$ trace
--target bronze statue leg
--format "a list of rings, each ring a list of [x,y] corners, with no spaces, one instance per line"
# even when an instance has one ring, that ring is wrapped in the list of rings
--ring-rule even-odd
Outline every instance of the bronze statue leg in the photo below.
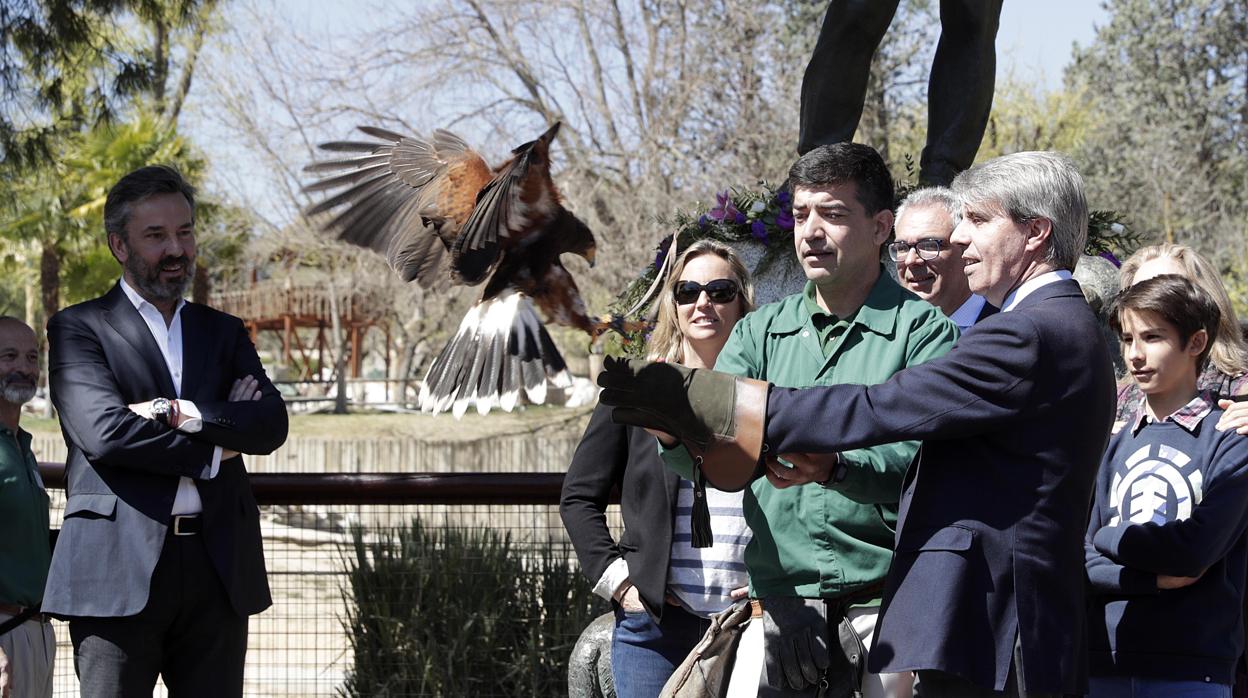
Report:
[[[920,160],[920,179],[922,183],[948,185],[956,174],[970,167],[983,137],[992,105],[995,77],[995,41],[1003,0],[940,0],[941,36],[930,73],[928,99],[929,107],[926,145]]]
[[[822,24],[818,40],[805,72],[802,84],[798,154],[804,154],[816,146],[852,140],[862,113],[872,57],[891,21],[900,0],[833,0],[829,5]]]

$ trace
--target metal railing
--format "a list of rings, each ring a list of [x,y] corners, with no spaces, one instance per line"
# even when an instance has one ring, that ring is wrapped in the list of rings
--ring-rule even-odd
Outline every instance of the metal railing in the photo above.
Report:
[[[261,509],[266,566],[274,603],[270,609],[251,618],[244,692],[249,696],[326,696],[338,694],[354,666],[348,615],[351,588],[347,560],[355,553],[352,533],[358,530],[366,541],[389,540],[389,535],[418,518],[426,527],[445,531],[490,530],[508,536],[513,549],[526,556],[561,559],[577,577],[575,584],[585,585],[557,512],[563,477],[562,473],[312,474],[259,473],[250,475],[253,491]],[[78,695],[67,626],[57,621],[56,697]],[[58,463],[39,464],[53,501],[52,524],[58,527],[64,503],[64,466]],[[549,638],[564,662],[580,628],[566,628],[565,637]],[[478,580],[462,579],[464,594],[482,593]],[[473,692],[479,695],[503,695],[487,686]],[[608,518],[618,527],[618,514],[613,509]],[[161,685],[155,695],[166,695]],[[419,692],[389,695],[423,695]]]

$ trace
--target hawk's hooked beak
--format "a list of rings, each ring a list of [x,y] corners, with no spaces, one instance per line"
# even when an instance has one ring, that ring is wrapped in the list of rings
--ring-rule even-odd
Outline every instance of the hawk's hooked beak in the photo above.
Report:
[[[595,267],[596,247],[590,249],[586,252],[585,257],[591,268]]]

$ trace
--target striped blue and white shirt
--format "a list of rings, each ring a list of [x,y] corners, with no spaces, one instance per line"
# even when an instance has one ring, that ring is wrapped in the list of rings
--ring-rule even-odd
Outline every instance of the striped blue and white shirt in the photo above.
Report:
[[[714,543],[710,548],[693,548],[691,544],[691,515],[694,498],[693,482],[683,478],[679,482],[673,525],[672,545],[669,566],[668,589],[686,609],[699,616],[707,617],[732,605],[731,590],[748,585],[748,577],[743,557],[745,548],[752,535],[744,518],[742,508],[743,492],[726,493],[707,486],[706,492]]]

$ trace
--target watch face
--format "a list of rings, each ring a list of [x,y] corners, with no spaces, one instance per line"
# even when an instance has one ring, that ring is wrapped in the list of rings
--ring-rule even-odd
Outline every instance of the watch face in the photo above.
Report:
[[[152,401],[151,411],[154,417],[160,421],[167,421],[171,411],[171,406],[169,400],[165,398],[158,398]]]

